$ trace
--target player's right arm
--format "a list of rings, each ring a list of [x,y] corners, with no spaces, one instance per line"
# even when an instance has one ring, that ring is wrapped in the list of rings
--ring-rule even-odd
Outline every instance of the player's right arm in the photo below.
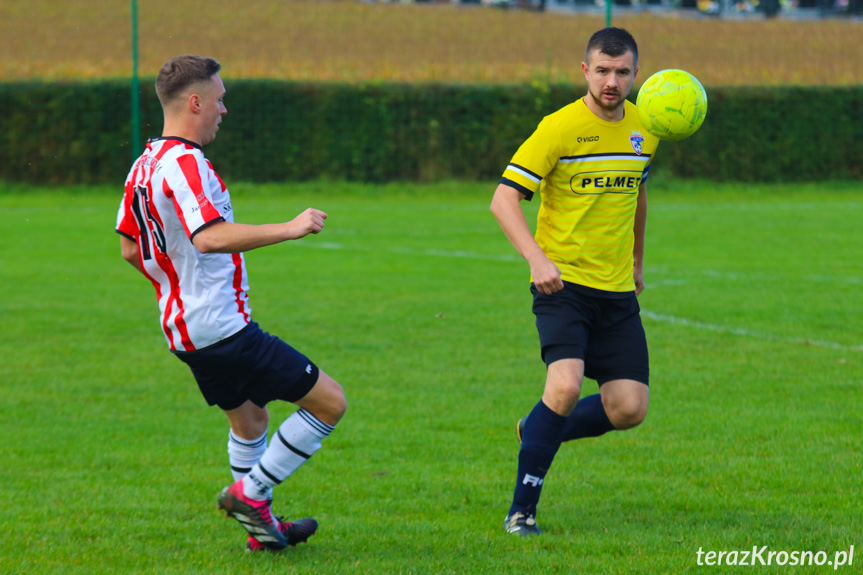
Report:
[[[125,260],[137,270],[143,273],[139,257],[139,249],[137,243],[125,236],[121,235],[121,253],[124,260]]]
[[[255,225],[220,221],[210,224],[193,235],[192,242],[200,253],[238,253],[304,237],[310,234],[320,233],[328,216],[325,212],[310,207],[289,222]]]
[[[564,285],[561,279],[561,271],[546,255],[536,241],[528,225],[520,201],[532,199],[545,176],[551,172],[560,156],[561,139],[558,119],[552,115],[544,118],[530,137],[521,145],[504,171],[491,203],[491,210],[508,239],[517,251],[529,264],[533,283],[540,292],[549,295],[563,289]]]
[[[549,295],[564,288],[560,270],[545,254],[537,243],[529,227],[520,203],[526,196],[513,187],[500,183],[495,191],[490,208],[504,233],[518,253],[528,262],[534,284],[540,292]]]
[[[134,218],[131,213],[131,201],[133,201],[133,188],[128,177],[125,185],[124,196],[119,206],[115,231],[120,235],[121,241],[121,254],[123,258],[127,262],[140,272],[144,273],[141,262],[140,255],[140,249],[135,239],[140,232],[134,222]]]

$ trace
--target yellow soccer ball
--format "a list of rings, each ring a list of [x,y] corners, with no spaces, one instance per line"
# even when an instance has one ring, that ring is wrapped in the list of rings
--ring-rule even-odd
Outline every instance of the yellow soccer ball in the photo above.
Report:
[[[646,80],[638,92],[636,103],[640,120],[646,131],[662,140],[682,140],[694,134],[703,123],[707,112],[707,95],[701,83],[692,75],[685,71],[676,69],[667,69],[655,73]]]

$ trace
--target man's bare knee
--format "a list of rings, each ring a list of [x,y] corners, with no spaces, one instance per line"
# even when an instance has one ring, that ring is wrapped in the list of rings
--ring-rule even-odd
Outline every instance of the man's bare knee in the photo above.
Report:
[[[647,411],[646,405],[643,406],[639,403],[635,401],[625,401],[608,412],[608,417],[615,429],[620,430],[630,429],[639,425],[645,420]]]
[[[340,420],[345,414],[347,407],[347,402],[343,390],[339,384],[334,382],[338,389],[338,393],[334,393],[331,405],[331,416],[337,420]]]
[[[607,416],[615,429],[622,430],[630,429],[642,423],[646,417],[648,406],[648,389],[646,385],[632,381],[626,382],[615,382],[615,385],[605,388],[607,384],[603,386],[602,400]]]
[[[317,383],[304,397],[296,402],[297,405],[307,410],[328,425],[336,425],[346,412],[347,404],[343,389],[334,379],[321,371]]]
[[[564,359],[551,363],[548,367],[546,383],[542,399],[545,405],[560,415],[568,416],[578,401],[582,385],[584,365],[582,360],[576,359]]]

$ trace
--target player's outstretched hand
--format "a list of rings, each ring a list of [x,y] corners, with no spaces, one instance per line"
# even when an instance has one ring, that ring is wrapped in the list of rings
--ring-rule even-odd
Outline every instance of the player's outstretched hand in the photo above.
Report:
[[[308,208],[294,219],[289,222],[290,230],[290,239],[298,239],[310,234],[318,234],[323,229],[325,221],[328,217],[326,213],[320,210],[312,208]]]

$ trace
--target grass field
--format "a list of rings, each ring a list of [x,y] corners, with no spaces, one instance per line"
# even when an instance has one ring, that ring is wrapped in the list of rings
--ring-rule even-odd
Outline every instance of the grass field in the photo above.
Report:
[[[504,83],[539,81],[583,84],[579,66],[588,36],[606,23],[603,13],[582,14],[542,13],[463,6],[378,4],[354,1],[222,0],[198,9],[174,0],[150,0],[139,3],[139,34],[140,74],[151,78],[170,57],[187,52],[214,56],[223,63],[225,78],[258,77],[334,81],[360,81]],[[707,86],[748,85],[857,85],[863,82],[863,22],[837,19],[797,20],[778,18],[770,21],[683,17],[679,14],[626,13],[616,10],[612,23],[630,28],[640,44],[641,80],[663,68],[683,68],[693,73]],[[93,2],[89,0],[4,0],[0,5],[0,80],[42,78],[47,80],[128,77],[132,74],[130,2]]]
[[[267,187],[231,186],[237,218],[250,224],[290,217],[311,204],[331,214],[322,235],[248,254],[254,318],[313,357],[345,387],[350,406],[346,417],[315,459],[276,491],[276,508],[296,517],[313,514],[322,524],[312,543],[278,554],[246,555],[242,529],[216,512],[216,494],[230,481],[225,450],[227,429],[219,410],[206,408],[186,368],[169,354],[158,327],[153,290],[119,256],[119,241],[112,231],[118,199],[117,189],[41,189],[0,185],[0,280],[2,416],[0,424],[0,574],[441,573],[828,573],[834,567],[698,567],[697,551],[752,550],[835,552],[857,547],[854,563],[836,571],[857,574],[863,561],[861,474],[863,347],[861,199],[857,185],[762,187],[664,181],[659,173],[652,184],[646,268],[648,289],[640,297],[651,353],[651,412],[641,428],[563,446],[546,485],[538,519],[547,535],[526,541],[504,535],[500,527],[511,493],[517,449],[513,425],[538,399],[543,378],[527,287],[527,272],[486,210],[493,185],[452,183],[377,187],[324,182]],[[292,409],[272,406],[273,419],[281,421]]]

